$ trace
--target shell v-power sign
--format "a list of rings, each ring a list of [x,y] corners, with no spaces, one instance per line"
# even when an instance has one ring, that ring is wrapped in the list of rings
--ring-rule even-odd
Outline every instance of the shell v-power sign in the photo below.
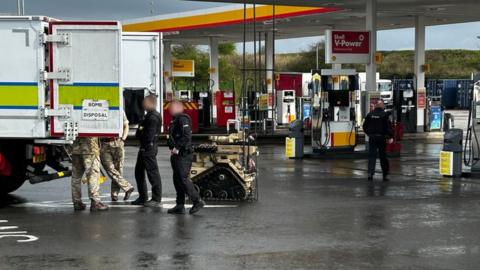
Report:
[[[370,47],[370,33],[367,31],[348,31],[326,30],[326,42],[325,46],[326,54],[326,62],[333,64],[367,64],[371,62]]]

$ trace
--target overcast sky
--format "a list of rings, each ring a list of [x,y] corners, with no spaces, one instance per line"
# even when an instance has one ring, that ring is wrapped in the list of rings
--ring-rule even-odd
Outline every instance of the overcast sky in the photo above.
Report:
[[[87,19],[118,20],[199,9],[219,6],[225,4],[217,3],[205,3],[176,0],[25,0],[26,13],[32,15],[44,15],[61,19]],[[426,34],[426,43],[427,49],[480,49],[480,41],[476,37],[480,35],[480,22],[461,24],[444,26],[428,27]],[[414,34],[413,29],[400,29],[402,30],[380,31],[378,37],[378,50],[390,50],[413,49],[414,43]],[[316,41],[320,40],[320,36],[302,39],[278,41],[276,46],[277,52],[291,52],[303,50]],[[0,0],[0,14],[15,14],[17,0]]]

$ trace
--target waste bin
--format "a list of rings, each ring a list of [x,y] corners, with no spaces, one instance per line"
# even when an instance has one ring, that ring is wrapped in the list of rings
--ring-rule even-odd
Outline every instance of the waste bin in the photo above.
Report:
[[[287,138],[286,136],[285,154],[287,158],[303,158],[304,154],[304,124],[302,120],[295,120],[290,124],[289,129],[289,134]]]
[[[443,149],[440,153],[440,174],[446,176],[459,177],[462,173],[462,167],[463,135],[463,129],[450,129],[445,132],[444,137]]]

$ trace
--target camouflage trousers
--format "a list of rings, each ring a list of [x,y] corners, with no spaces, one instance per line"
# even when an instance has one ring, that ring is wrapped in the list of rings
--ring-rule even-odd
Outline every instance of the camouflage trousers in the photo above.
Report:
[[[111,187],[111,196],[118,196],[120,190],[126,191],[131,190],[132,186],[123,176],[124,150],[124,146],[112,146],[108,144],[103,144],[101,150],[101,154],[100,154],[102,165],[112,180]]]
[[[72,157],[72,175],[71,179],[72,193],[72,198],[73,202],[77,202],[81,201],[82,195],[82,190],[81,186],[82,182],[82,179],[84,179],[88,186],[88,195],[90,199],[96,201],[100,201],[99,189],[100,167],[100,162],[98,156],[94,155],[85,155],[73,154]]]

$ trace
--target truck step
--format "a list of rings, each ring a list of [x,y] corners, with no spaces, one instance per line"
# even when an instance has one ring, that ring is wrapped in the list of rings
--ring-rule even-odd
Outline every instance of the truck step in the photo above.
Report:
[[[69,171],[60,171],[62,172],[50,173],[52,174],[38,175],[34,176],[29,179],[29,182],[32,184],[36,184],[44,182],[46,182],[62,178],[71,176],[73,172]]]

